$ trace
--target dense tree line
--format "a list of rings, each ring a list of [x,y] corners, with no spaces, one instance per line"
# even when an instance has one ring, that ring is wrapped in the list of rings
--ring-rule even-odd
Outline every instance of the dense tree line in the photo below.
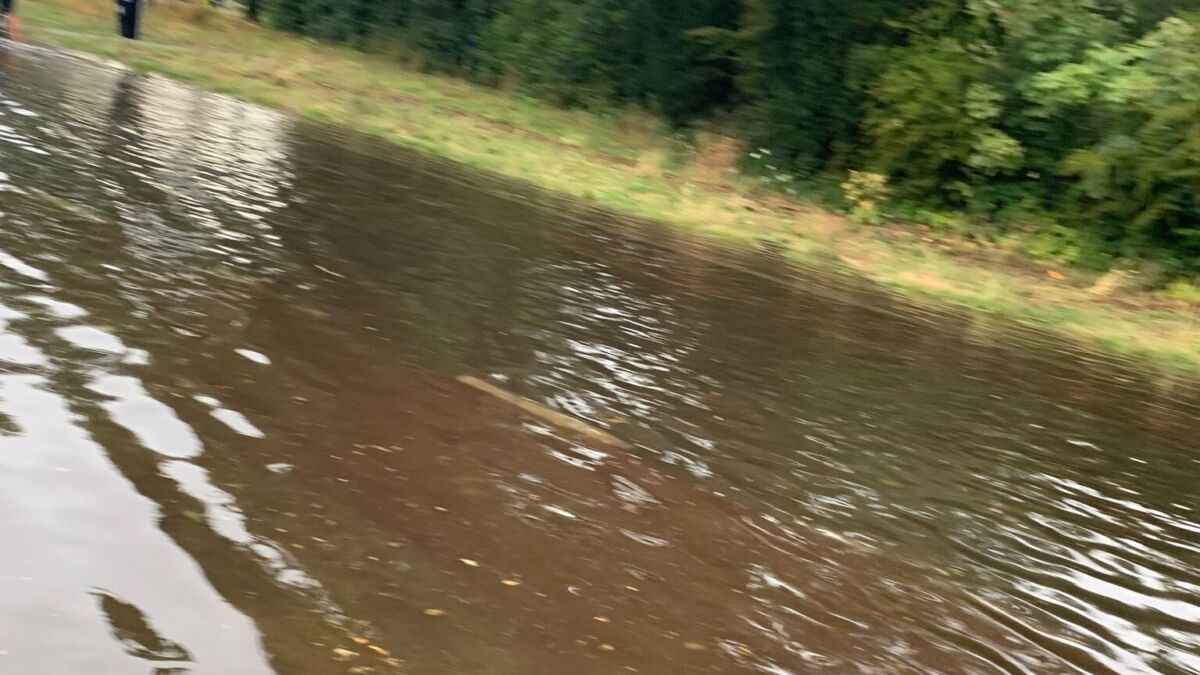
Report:
[[[800,177],[840,177],[851,171],[885,177],[891,204],[907,205],[910,213],[959,212],[994,223],[1040,224],[1063,248],[1117,255],[1155,254],[1183,273],[1200,270],[1200,0],[273,0],[265,5],[268,20],[282,29],[365,47],[378,43],[399,44],[430,66],[487,81],[505,80],[564,105],[644,105],[681,128],[714,118],[733,125],[757,157],[769,156],[775,169]]]

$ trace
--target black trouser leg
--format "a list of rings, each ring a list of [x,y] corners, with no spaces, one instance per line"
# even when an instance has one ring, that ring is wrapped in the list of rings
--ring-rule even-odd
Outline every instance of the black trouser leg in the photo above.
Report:
[[[117,0],[118,25],[121,36],[130,39],[137,39],[139,35],[139,24],[141,4],[140,0]]]

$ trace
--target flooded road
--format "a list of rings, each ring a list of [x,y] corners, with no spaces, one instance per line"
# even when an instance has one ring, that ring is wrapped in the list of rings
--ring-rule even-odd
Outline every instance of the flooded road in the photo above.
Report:
[[[637,673],[1200,673],[1200,394],[1195,386],[979,317],[922,310],[846,275],[799,270],[767,251],[728,251],[649,224],[632,224],[335,131],[166,81],[31,49],[0,48],[0,674],[486,673],[499,675]],[[585,434],[493,390],[566,414],[597,431]]]

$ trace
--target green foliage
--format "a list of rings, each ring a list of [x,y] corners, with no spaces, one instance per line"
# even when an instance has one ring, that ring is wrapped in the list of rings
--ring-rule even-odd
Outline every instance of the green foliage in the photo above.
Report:
[[[1169,284],[1165,290],[1165,295],[1171,299],[1193,305],[1200,305],[1200,286],[1180,280],[1178,280]]]
[[[863,110],[863,92],[846,84],[855,74],[855,52],[872,45],[885,44],[898,37],[888,20],[919,4],[906,0],[883,2],[874,0],[746,0],[740,28],[724,41],[725,49],[733,54],[739,70],[738,84],[743,106],[743,122],[752,146],[770,149],[781,163],[801,175],[845,168],[855,151]]]
[[[1043,226],[1021,238],[1021,250],[1032,257],[1094,269],[1104,269],[1112,262],[1111,257],[1104,253],[1104,243],[1088,230],[1069,227],[1054,223]]]
[[[944,38],[894,50],[892,63],[870,90],[872,102],[864,126],[872,142],[871,154],[878,166],[895,179],[910,198],[937,198],[951,204],[964,204],[970,199],[973,187],[984,180],[1018,168],[1024,151],[1019,143],[997,126],[1001,118],[1003,94],[983,81],[988,66],[953,39]]]
[[[1194,15],[1165,19],[1154,31],[1136,42],[1092,50],[1081,60],[1035,78],[1031,88],[1040,94],[1042,116],[1086,115],[1095,121],[1098,130],[1088,144],[1069,150],[1060,165],[1061,172],[1074,180],[1070,191],[1081,213],[1135,245],[1168,245],[1196,262],[1200,255],[1200,19]]]
[[[769,180],[836,182],[852,166],[885,177],[890,200],[913,211],[965,210],[970,221],[1053,220],[1057,229],[1037,245],[1060,259],[1154,254],[1181,271],[1200,269],[1200,21],[1198,0],[633,0],[275,0],[264,5],[267,20],[281,29],[363,47],[391,40],[404,46],[390,50],[434,68],[520,89],[566,106],[613,108],[631,105],[653,110],[677,127],[713,118],[740,126],[743,144],[769,160]]]
[[[873,225],[882,222],[883,215],[880,209],[887,198],[887,177],[881,174],[856,171],[850,171],[841,186],[843,191],[844,197],[851,205],[851,216],[855,223]]]

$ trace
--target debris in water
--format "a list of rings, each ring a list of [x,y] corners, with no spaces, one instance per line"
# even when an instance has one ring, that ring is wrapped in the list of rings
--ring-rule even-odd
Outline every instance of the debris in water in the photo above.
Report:
[[[522,582],[517,580],[509,579],[504,579],[501,583],[507,586],[511,587],[515,587],[520,586]]]
[[[424,614],[433,617],[437,617],[444,616],[446,612],[444,610],[435,608],[432,608],[424,610]]]
[[[335,272],[327,268],[313,263],[313,267],[322,272],[333,277],[341,279],[345,279],[347,277],[345,275]]]
[[[37,188],[26,188],[26,193],[47,205],[58,210],[72,215],[84,220],[101,223],[109,222],[104,216],[82,205],[76,204],[68,200]]]
[[[473,376],[459,376],[458,381],[513,405],[529,414],[555,426],[578,433],[605,444],[628,449],[628,444],[609,433],[566,414],[553,410],[545,406],[507,391]]]
[[[334,655],[340,660],[346,660],[355,657],[359,655],[358,653],[350,650],[338,647],[340,648],[334,648],[333,651]]]
[[[294,465],[289,463],[281,462],[266,465],[266,468],[274,473],[281,474],[286,473],[294,469]]]
[[[599,648],[601,651],[610,652],[616,649],[613,645],[607,643],[599,644]]]
[[[370,645],[370,640],[364,637],[355,636],[350,639],[357,644],[362,645]]]
[[[459,560],[465,565],[471,567],[479,567],[479,563],[473,559],[460,558]]]

